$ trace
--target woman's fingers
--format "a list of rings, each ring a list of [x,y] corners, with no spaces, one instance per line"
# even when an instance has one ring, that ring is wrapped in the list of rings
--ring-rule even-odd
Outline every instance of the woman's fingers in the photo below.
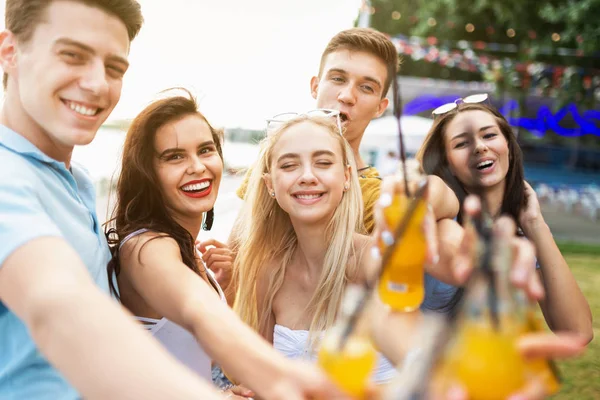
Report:
[[[203,255],[203,259],[207,265],[214,263],[221,262],[228,262],[232,263],[233,262],[233,258],[230,253],[225,253],[209,252],[211,253],[207,253],[207,255]]]
[[[474,266],[475,256],[477,251],[477,247],[479,239],[478,235],[473,225],[470,221],[474,218],[478,216],[481,210],[479,199],[474,196],[468,196],[465,200],[463,207],[464,230],[463,237],[456,254],[453,259],[452,266],[455,278],[460,284],[464,284],[468,279]]]
[[[516,228],[516,224],[511,218],[504,216],[497,220],[494,226],[494,233],[496,237],[509,243],[513,254],[510,276],[511,283],[516,287],[523,289],[529,298],[536,301],[542,298],[544,294],[544,290],[538,275],[535,270],[535,248],[528,240],[515,236]]]
[[[228,245],[221,242],[213,238],[212,238],[202,241],[196,240],[196,246],[198,250],[202,253],[205,253],[208,249],[209,251],[209,247],[216,248],[221,248],[228,249],[229,247]]]
[[[584,352],[586,345],[585,339],[576,334],[570,333],[560,333],[556,334],[550,333],[540,333],[525,334],[517,341],[517,346],[522,355],[527,358],[541,358],[548,359],[573,357],[579,355]]]
[[[507,400],[544,400],[547,396],[547,391],[544,383],[540,378],[535,378],[528,381],[525,386],[521,391],[510,396]]]
[[[244,398],[251,398],[255,396],[254,392],[251,390],[242,386],[238,385],[239,386],[235,386],[230,389],[232,393],[238,396],[242,396]]]

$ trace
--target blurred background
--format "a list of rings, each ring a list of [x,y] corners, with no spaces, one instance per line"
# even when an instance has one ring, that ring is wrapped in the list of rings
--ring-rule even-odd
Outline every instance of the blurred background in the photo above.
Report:
[[[355,26],[371,26],[389,35],[402,57],[400,84],[404,116],[402,121],[409,154],[415,154],[431,125],[431,111],[437,106],[474,93],[489,93],[492,103],[499,108],[513,126],[524,153],[526,178],[538,192],[546,219],[592,307],[596,337],[600,335],[600,222],[600,0],[220,0],[140,0],[146,22],[138,38],[133,42],[121,102],[91,145],[76,149],[73,158],[88,168],[97,185],[99,216],[104,220],[110,208],[110,187],[118,173],[120,152],[128,122],[164,89],[180,86],[190,89],[200,100],[201,110],[214,125],[225,128],[225,164],[230,174],[223,180],[217,204],[214,230],[206,235],[225,241],[240,204],[234,192],[242,179],[237,175],[256,159],[258,142],[264,135],[264,119],[281,112],[309,110],[315,106],[309,91],[309,79],[318,72],[319,58],[329,39],[341,30]],[[600,347],[595,340],[584,358],[562,364],[566,387],[557,399],[600,399]],[[371,123],[364,137],[365,158],[384,171],[397,157],[396,125],[389,112]]]
[[[424,125],[434,108],[470,94],[487,93],[513,127],[524,154],[526,178],[536,190],[541,203],[544,216],[588,301],[595,319],[593,324],[596,339],[600,332],[600,237],[600,0],[372,0],[362,2],[357,23],[375,28],[390,35],[402,57],[400,79],[403,113],[415,122],[403,126],[410,152],[415,152],[426,130]],[[600,346],[597,338],[582,358],[558,364],[563,372],[564,386],[555,399],[600,399]],[[372,122],[369,128],[374,137],[394,135],[389,115]],[[370,150],[371,162],[384,166],[389,147],[373,137]]]
[[[400,84],[405,116],[413,116],[413,122],[406,124],[408,152],[416,152],[427,130],[431,112],[436,107],[471,94],[489,93],[492,103],[505,115],[515,131],[524,154],[526,178],[535,188],[544,204],[544,210],[556,238],[594,244],[600,244],[600,32],[600,0],[508,0],[504,1],[484,0],[373,0],[362,2],[357,23],[375,28],[390,35],[402,57]],[[389,140],[380,140],[387,135],[394,139],[393,117],[388,116],[372,122],[365,140],[369,147],[372,163],[377,164],[389,150]]]

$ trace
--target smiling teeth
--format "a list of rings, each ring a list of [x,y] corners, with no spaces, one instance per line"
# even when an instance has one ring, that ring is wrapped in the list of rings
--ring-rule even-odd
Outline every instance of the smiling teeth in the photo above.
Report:
[[[93,116],[97,113],[98,109],[99,108],[88,108],[80,104],[79,104],[72,102],[68,102],[67,104],[70,109],[78,113],[79,114],[86,116]]]
[[[484,161],[477,164],[477,168],[487,167],[492,165],[493,163],[493,161],[489,160],[488,161]]]
[[[187,191],[198,191],[207,188],[210,184],[210,182],[208,181],[203,181],[205,182],[195,184],[187,185],[182,187],[182,190]]]
[[[296,197],[300,199],[304,199],[308,200],[317,198],[321,196],[321,194],[302,194],[300,195],[296,195]]]

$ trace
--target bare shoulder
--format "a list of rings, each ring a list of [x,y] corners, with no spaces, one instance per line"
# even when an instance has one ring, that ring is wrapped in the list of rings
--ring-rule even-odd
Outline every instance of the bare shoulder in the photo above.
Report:
[[[453,194],[455,193],[452,190],[443,179],[436,175],[428,175],[427,179],[429,186],[429,190],[438,193],[442,193],[446,194],[450,192]],[[452,196],[457,200],[456,195]]]
[[[435,213],[436,219],[449,218],[455,218],[459,211],[460,207],[458,198],[454,192],[446,183],[443,179],[436,175],[428,175],[429,195],[429,201],[432,205]]]
[[[138,235],[132,238],[122,245],[119,253],[121,268],[126,270],[130,267],[141,265],[151,264],[157,261],[161,261],[174,257],[181,262],[180,248],[174,238],[160,232],[150,231]]]

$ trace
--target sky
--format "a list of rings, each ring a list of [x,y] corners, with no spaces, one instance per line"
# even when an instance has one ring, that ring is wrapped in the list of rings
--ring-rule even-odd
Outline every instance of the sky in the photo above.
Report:
[[[121,100],[109,119],[131,119],[162,90],[180,85],[191,90],[200,101],[200,109],[214,125],[228,127],[263,128],[265,118],[286,111],[304,111],[314,107],[314,101],[310,95],[309,84],[311,76],[317,75],[320,55],[330,38],[341,30],[352,27],[361,4],[359,0],[140,0],[145,21],[139,36],[133,42],[129,59],[131,66],[125,77]],[[4,16],[4,0],[0,9]]]

